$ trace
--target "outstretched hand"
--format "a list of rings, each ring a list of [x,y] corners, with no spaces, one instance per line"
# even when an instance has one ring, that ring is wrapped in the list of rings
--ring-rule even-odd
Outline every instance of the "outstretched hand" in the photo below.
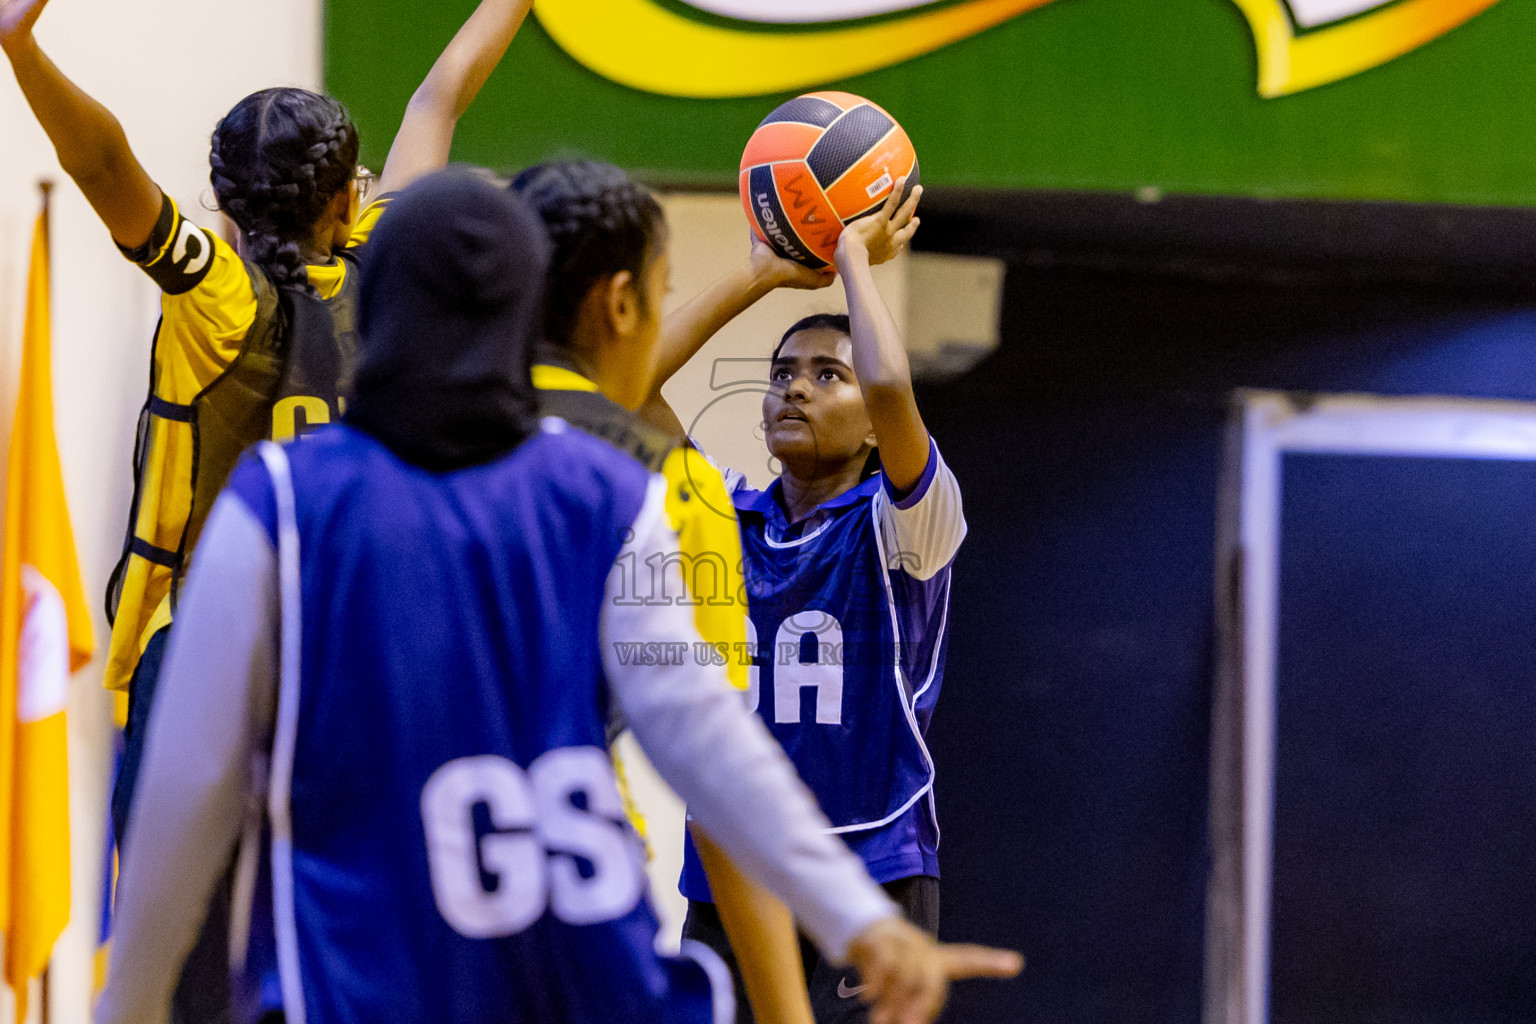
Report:
[[[754,232],[749,232],[751,247],[750,263],[753,275],[771,288],[781,287],[811,290],[825,288],[835,280],[835,271],[830,267],[820,270],[811,268],[781,256]]]
[[[859,935],[849,946],[848,959],[859,973],[872,1024],[930,1024],[944,1007],[951,981],[978,978],[1006,979],[1016,976],[1023,968],[1023,957],[1016,952],[974,945],[940,944],[911,923],[894,916],[876,922]]]
[[[0,48],[10,51],[15,46],[30,38],[32,30],[48,0],[0,0]]]
[[[838,241],[838,258],[852,247],[859,247],[867,252],[870,265],[879,265],[892,259],[905,248],[920,224],[920,219],[914,215],[923,191],[922,185],[916,186],[903,202],[907,178],[903,176],[897,180],[881,208],[846,225]]]

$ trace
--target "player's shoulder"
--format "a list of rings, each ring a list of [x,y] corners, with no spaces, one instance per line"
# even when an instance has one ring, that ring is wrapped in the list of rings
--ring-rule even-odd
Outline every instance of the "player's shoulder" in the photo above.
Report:
[[[643,494],[653,474],[652,468],[636,459],[631,453],[608,440],[579,427],[558,416],[545,416],[539,422],[539,429],[519,448],[519,459],[525,463],[537,463],[535,470],[543,475],[552,489],[559,491],[584,492],[620,490]]]
[[[540,410],[548,417],[557,418],[579,431],[597,438],[619,452],[642,465],[649,472],[661,472],[667,459],[678,445],[672,437],[648,423],[636,413],[620,406],[596,390],[558,389],[539,389]]]
[[[249,288],[249,271],[233,247],[213,232],[188,220],[173,199],[162,194],[161,211],[148,239],[136,248],[118,246],[125,257],[140,267],[159,287],[169,299],[200,290],[211,293],[200,298],[220,298],[222,292],[237,292],[242,282]]]
[[[739,492],[747,492],[752,490],[746,475],[740,471],[722,463],[714,457],[706,453],[693,437],[688,436],[686,447],[690,453],[687,457],[689,467],[701,462],[711,468],[719,478],[723,492],[732,499]]]
[[[944,572],[953,561],[968,532],[959,484],[940,454],[936,443],[930,438],[929,460],[921,477],[911,489],[903,493],[886,486],[882,488],[876,507],[877,516],[884,534],[891,569],[901,569],[907,576],[919,581],[929,580]]]
[[[493,503],[515,493],[519,499],[560,508],[573,515],[578,509],[607,510],[632,518],[643,502],[653,474],[610,444],[554,418],[547,418],[506,457],[462,471],[480,474],[473,486]],[[312,495],[316,488],[331,494],[362,488],[373,496],[399,486],[421,487],[422,471],[402,461],[381,440],[344,423],[323,427],[280,449],[297,492]],[[251,449],[239,461],[226,486],[275,536],[276,504],[272,474],[258,449]]]
[[[730,493],[721,471],[692,445],[680,445],[664,461],[661,474],[667,485],[666,510],[671,524],[686,543],[703,544],[710,550],[720,550],[722,545],[739,546],[737,535],[739,524]]]
[[[661,466],[661,472],[671,486],[687,501],[697,498],[708,504],[730,508],[731,488],[724,471],[692,445],[678,445],[668,453]]]
[[[380,220],[388,210],[396,193],[392,192],[381,196],[369,203],[360,213],[348,237],[346,248],[350,250],[356,250],[367,244]]]
[[[270,447],[281,454],[277,461],[293,490],[310,496],[317,488],[328,491],[345,490],[358,481],[369,481],[375,487],[388,478],[391,469],[399,462],[384,444],[365,432],[343,423],[324,425],[288,443],[262,442],[245,452],[230,475],[225,489],[241,501],[271,531],[275,531],[276,513],[273,467],[263,455],[263,449]]]
[[[904,492],[896,490],[883,476],[882,505],[900,512],[911,510],[922,504],[954,506],[953,512],[959,513],[960,488],[957,480],[940,453],[936,440],[930,434],[928,459],[923,472],[916,484]]]
[[[643,492],[651,476],[646,469],[604,441],[574,428],[558,418],[546,417],[535,422],[527,437],[503,457],[448,472],[477,474],[477,485],[487,483],[491,477],[508,481],[515,479],[519,486],[538,488],[550,494],[573,497],[592,496],[617,489]],[[419,469],[399,457],[384,441],[353,425],[345,422],[322,427],[305,435],[300,442],[284,446],[298,476],[312,479],[323,478],[335,483],[353,476],[381,481],[403,475],[414,477],[423,472],[434,479],[444,474]]]

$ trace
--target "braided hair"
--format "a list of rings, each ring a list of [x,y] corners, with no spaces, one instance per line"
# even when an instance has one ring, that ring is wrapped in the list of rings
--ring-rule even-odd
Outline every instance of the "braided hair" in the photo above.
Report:
[[[560,347],[570,346],[580,305],[594,284],[627,269],[638,281],[647,262],[666,232],[664,216],[657,199],[616,166],[592,161],[567,161],[536,165],[521,172],[512,182],[511,189],[522,196],[542,218],[553,246],[546,294],[545,335],[548,341]]]
[[[278,284],[308,288],[304,249],[329,202],[355,178],[359,149],[358,131],[343,106],[332,98],[299,88],[272,88],[243,98],[216,126],[211,141],[211,182],[220,208],[236,223],[245,238],[247,255]]]

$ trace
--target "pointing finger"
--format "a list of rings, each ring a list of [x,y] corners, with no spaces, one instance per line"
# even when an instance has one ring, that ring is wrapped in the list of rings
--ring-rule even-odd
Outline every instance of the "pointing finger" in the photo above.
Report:
[[[947,944],[941,947],[945,957],[945,975],[952,980],[980,978],[1006,979],[1018,975],[1024,967],[1024,957],[1015,951],[970,944]]]

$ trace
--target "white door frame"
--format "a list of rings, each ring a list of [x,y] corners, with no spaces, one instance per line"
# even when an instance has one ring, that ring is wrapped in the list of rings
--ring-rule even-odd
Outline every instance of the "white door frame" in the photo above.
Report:
[[[1268,1020],[1274,766],[1282,457],[1290,452],[1536,461],[1536,403],[1431,397],[1391,398],[1368,395],[1298,395],[1269,391],[1241,391],[1235,395],[1222,472],[1217,531],[1216,650],[1210,820],[1213,854],[1206,932],[1205,1024],[1265,1024]]]

